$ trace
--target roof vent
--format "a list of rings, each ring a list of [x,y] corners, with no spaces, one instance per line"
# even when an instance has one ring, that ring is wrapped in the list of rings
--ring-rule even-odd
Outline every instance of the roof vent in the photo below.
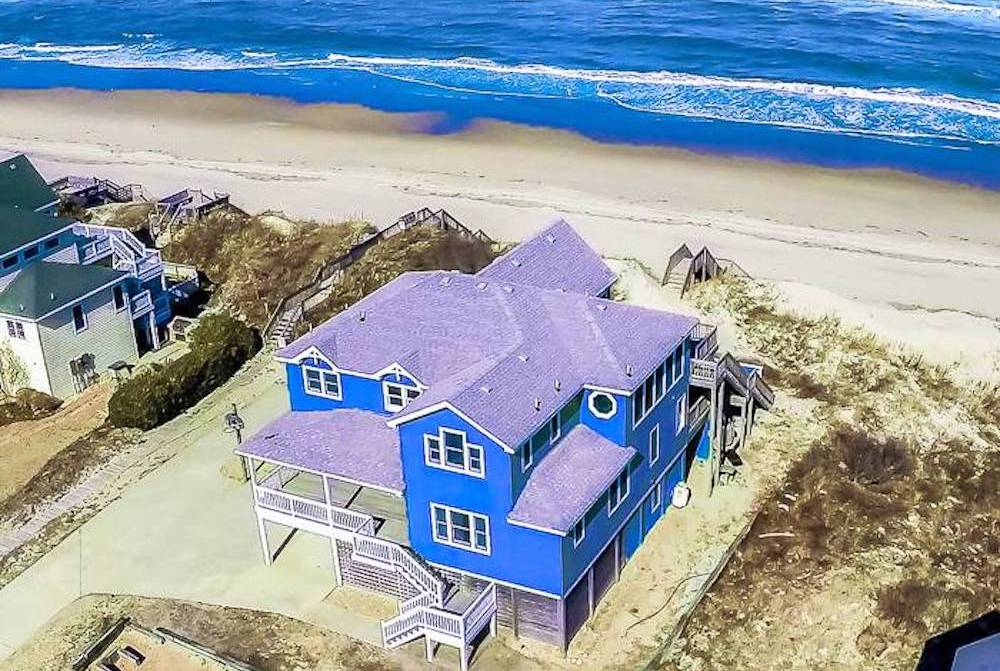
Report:
[[[449,286],[451,282],[451,278],[446,276],[446,277],[441,278],[440,283],[443,286]]]
[[[54,301],[56,297],[55,296],[54,292],[50,292],[49,296],[50,300]]]
[[[511,264],[515,267],[519,267],[523,266],[521,261],[516,259],[511,259]]]
[[[366,318],[366,311],[361,311],[359,314],[359,321],[361,322],[365,322]]]
[[[550,243],[555,243],[556,239],[555,238],[552,234],[547,234],[546,236],[546,240]]]
[[[522,362],[527,362],[529,358],[528,355],[524,354],[519,354],[518,357]]]
[[[491,393],[492,389],[490,386],[484,385],[482,387],[481,385],[481,390],[484,394],[488,394]]]
[[[535,397],[534,402],[534,407],[535,411],[540,411],[542,403],[541,404],[541,399],[537,397]]]
[[[631,378],[634,372],[633,366],[630,364],[626,364],[625,369],[625,375]]]
[[[554,382],[554,388],[557,392],[561,391],[561,381],[557,378]]]
[[[511,286],[508,285],[503,287],[505,292],[509,293],[513,293],[514,289],[512,286]]]
[[[478,289],[482,290],[486,289],[488,285],[484,282],[481,282],[476,285]]]
[[[602,303],[596,306],[598,310],[603,312],[607,310],[607,305],[606,305]]]

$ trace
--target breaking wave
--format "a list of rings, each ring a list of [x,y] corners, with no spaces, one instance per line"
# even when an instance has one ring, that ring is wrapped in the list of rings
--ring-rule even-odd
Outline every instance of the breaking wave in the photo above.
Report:
[[[112,45],[0,44],[0,59],[53,60],[95,67],[195,70],[349,70],[467,94],[604,101],[635,112],[741,122],[829,132],[875,135],[898,138],[923,138],[1000,145],[1000,103],[959,97],[911,88],[870,88],[752,78],[735,78],[666,71],[631,71],[563,68],[544,64],[508,65],[489,60],[468,58],[442,59],[360,56],[332,53],[323,58],[282,59],[274,52],[247,48],[228,55],[171,46],[168,42]],[[923,0],[888,0],[902,2]]]

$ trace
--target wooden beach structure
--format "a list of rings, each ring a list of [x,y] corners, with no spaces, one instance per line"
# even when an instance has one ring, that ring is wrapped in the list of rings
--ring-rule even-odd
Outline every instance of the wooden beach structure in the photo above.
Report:
[[[330,261],[318,270],[312,280],[284,298],[274,310],[264,330],[264,338],[266,342],[279,349],[288,343],[297,326],[309,310],[318,305],[329,295],[346,270],[372,248],[385,240],[416,227],[423,227],[455,232],[461,235],[493,244],[493,240],[480,229],[473,231],[459,221],[444,209],[434,210],[425,207],[402,215],[392,224],[363,238],[344,254]]]

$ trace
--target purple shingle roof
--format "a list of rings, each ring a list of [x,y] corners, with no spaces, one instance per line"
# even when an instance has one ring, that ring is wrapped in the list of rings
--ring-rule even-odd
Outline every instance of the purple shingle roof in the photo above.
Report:
[[[393,418],[393,424],[443,403],[451,404],[513,449],[587,384],[630,392],[685,338],[697,322],[693,317],[633,306],[574,293],[450,272],[407,273],[279,351],[278,358],[293,359],[314,346],[339,369],[372,375],[397,362],[429,388]]]
[[[268,424],[238,449],[237,453],[311,471],[328,474],[360,484],[402,492],[403,483],[398,432],[387,426],[384,416],[362,410],[343,409],[328,411],[289,412]]]
[[[535,467],[508,517],[510,521],[565,533],[580,519],[622,471],[636,453],[633,448],[619,446],[601,436],[585,425],[577,425],[563,437]]]
[[[614,282],[616,275],[568,223],[563,220],[558,220],[530,239],[526,240],[479,272],[477,276],[488,280],[529,285],[544,289],[559,290],[595,296],[600,294]]]

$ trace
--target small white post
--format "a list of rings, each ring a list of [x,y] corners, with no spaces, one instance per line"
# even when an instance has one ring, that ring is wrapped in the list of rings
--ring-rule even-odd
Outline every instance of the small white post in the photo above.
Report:
[[[258,513],[257,517],[258,521],[258,527],[261,545],[264,555],[264,560],[266,565],[270,566],[272,562],[272,557],[268,542],[266,532],[265,521]]]
[[[461,665],[461,671],[468,671],[468,646],[463,643],[461,646],[461,651],[460,653],[461,657],[460,661]]]
[[[429,662],[433,662],[434,658],[434,643],[429,637],[425,636],[425,646],[426,660]]]

